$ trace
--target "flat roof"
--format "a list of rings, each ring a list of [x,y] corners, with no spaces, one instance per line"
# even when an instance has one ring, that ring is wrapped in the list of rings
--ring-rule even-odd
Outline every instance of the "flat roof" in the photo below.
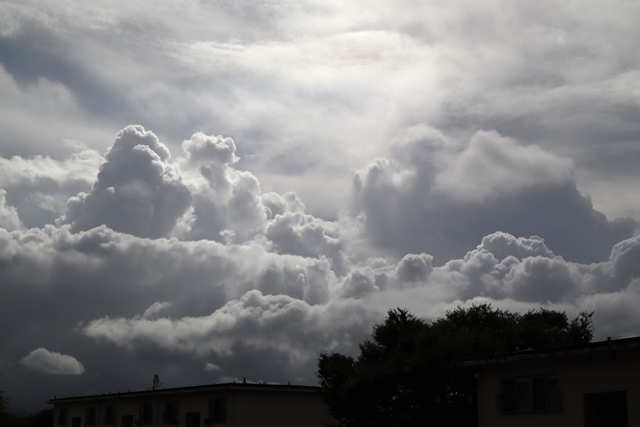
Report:
[[[194,386],[171,388],[159,388],[140,391],[132,391],[80,396],[64,397],[60,398],[56,397],[47,401],[48,404],[57,404],[81,401],[117,399],[128,398],[168,395],[199,392],[211,392],[227,390],[258,391],[287,392],[318,392],[321,388],[316,386],[294,385],[272,384],[248,383],[229,383],[211,384]]]
[[[604,341],[600,341],[577,345],[570,346],[539,349],[508,353],[499,354],[491,356],[485,356],[468,359],[458,365],[462,367],[472,367],[526,360],[530,360],[593,352],[600,351],[618,350],[634,348],[640,348],[640,336],[635,337],[615,339],[610,338]]]

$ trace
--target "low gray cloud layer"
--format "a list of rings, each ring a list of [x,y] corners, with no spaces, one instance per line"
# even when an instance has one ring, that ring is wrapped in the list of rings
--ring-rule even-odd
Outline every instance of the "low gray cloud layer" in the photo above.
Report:
[[[0,333],[0,385],[18,411],[37,410],[49,397],[148,388],[157,372],[166,387],[238,380],[315,384],[315,362],[320,351],[353,352],[390,308],[401,307],[433,320],[459,305],[489,302],[499,308],[524,311],[542,306],[568,312],[593,311],[597,338],[640,333],[640,262],[638,174],[639,109],[638,4],[616,0],[605,6],[592,0],[573,5],[550,0],[531,6],[528,2],[462,3],[368,2],[363,5],[309,1],[241,2],[221,4],[158,2],[151,8],[142,3],[115,1],[98,5],[71,0],[49,4],[30,0],[0,2],[0,321],[7,326]]]

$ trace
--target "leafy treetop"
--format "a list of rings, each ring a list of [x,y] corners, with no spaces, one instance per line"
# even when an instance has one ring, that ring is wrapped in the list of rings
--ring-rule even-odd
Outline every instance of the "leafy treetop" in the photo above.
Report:
[[[333,416],[345,426],[370,426],[457,425],[472,426],[477,424],[476,378],[473,371],[458,366],[463,359],[525,350],[582,344],[590,342],[593,336],[592,313],[583,312],[570,321],[565,313],[542,308],[522,314],[496,309],[486,303],[447,312],[445,317],[431,322],[419,319],[407,311],[400,309],[390,310],[384,323],[375,326],[371,338],[360,344],[360,355],[356,358],[336,353],[320,355],[317,373],[325,400]]]

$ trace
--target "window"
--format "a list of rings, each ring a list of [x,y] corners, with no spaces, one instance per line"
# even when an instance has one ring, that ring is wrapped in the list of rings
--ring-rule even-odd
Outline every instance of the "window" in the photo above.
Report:
[[[164,407],[163,418],[163,424],[177,424],[178,418],[178,404],[175,402],[167,402]]]
[[[87,407],[86,411],[85,424],[87,426],[94,426],[96,425],[97,415],[97,411],[96,407]]]
[[[62,427],[67,425],[67,418],[68,416],[67,409],[62,408],[58,410],[58,413],[56,421],[57,426],[61,426]]]
[[[226,402],[224,398],[217,398],[210,401],[210,423],[226,423]]]
[[[113,426],[115,425],[116,415],[116,407],[114,406],[106,406],[105,409],[103,423],[106,426]]]
[[[558,385],[558,380],[557,376],[537,376],[533,377],[524,377],[504,379],[502,382],[502,393],[498,395],[498,406],[499,412],[504,413],[541,412],[560,411],[561,407],[561,397]]]
[[[151,404],[141,404],[140,409],[140,424],[143,425],[147,425],[152,424],[153,420],[153,408]]]

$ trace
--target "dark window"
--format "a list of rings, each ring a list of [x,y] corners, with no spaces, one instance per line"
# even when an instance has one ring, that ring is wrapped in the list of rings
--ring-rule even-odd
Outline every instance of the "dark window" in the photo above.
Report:
[[[585,427],[628,427],[627,402],[627,396],[626,391],[620,391],[618,392],[590,393],[584,395],[584,401]]]
[[[85,425],[88,426],[94,426],[96,425],[97,417],[97,411],[96,407],[88,407],[86,410]]]
[[[151,404],[141,404],[140,409],[140,424],[143,425],[147,425],[152,424],[153,420],[153,408]]]
[[[561,395],[558,386],[558,380],[557,376],[536,376],[534,377],[527,377],[511,378],[502,380],[502,391],[498,396],[498,406],[499,412],[504,413],[549,412],[552,411],[559,411],[561,408]]]
[[[68,417],[67,413],[67,409],[60,409],[59,408],[56,422],[57,426],[66,426],[67,424],[67,417]]]
[[[211,423],[226,423],[226,400],[223,398],[217,398],[210,401],[210,419]]]
[[[163,424],[177,424],[178,418],[178,406],[176,402],[167,402],[164,407],[163,418]]]
[[[105,409],[103,423],[106,426],[111,426],[115,425],[116,415],[116,407],[114,406],[106,406]]]

